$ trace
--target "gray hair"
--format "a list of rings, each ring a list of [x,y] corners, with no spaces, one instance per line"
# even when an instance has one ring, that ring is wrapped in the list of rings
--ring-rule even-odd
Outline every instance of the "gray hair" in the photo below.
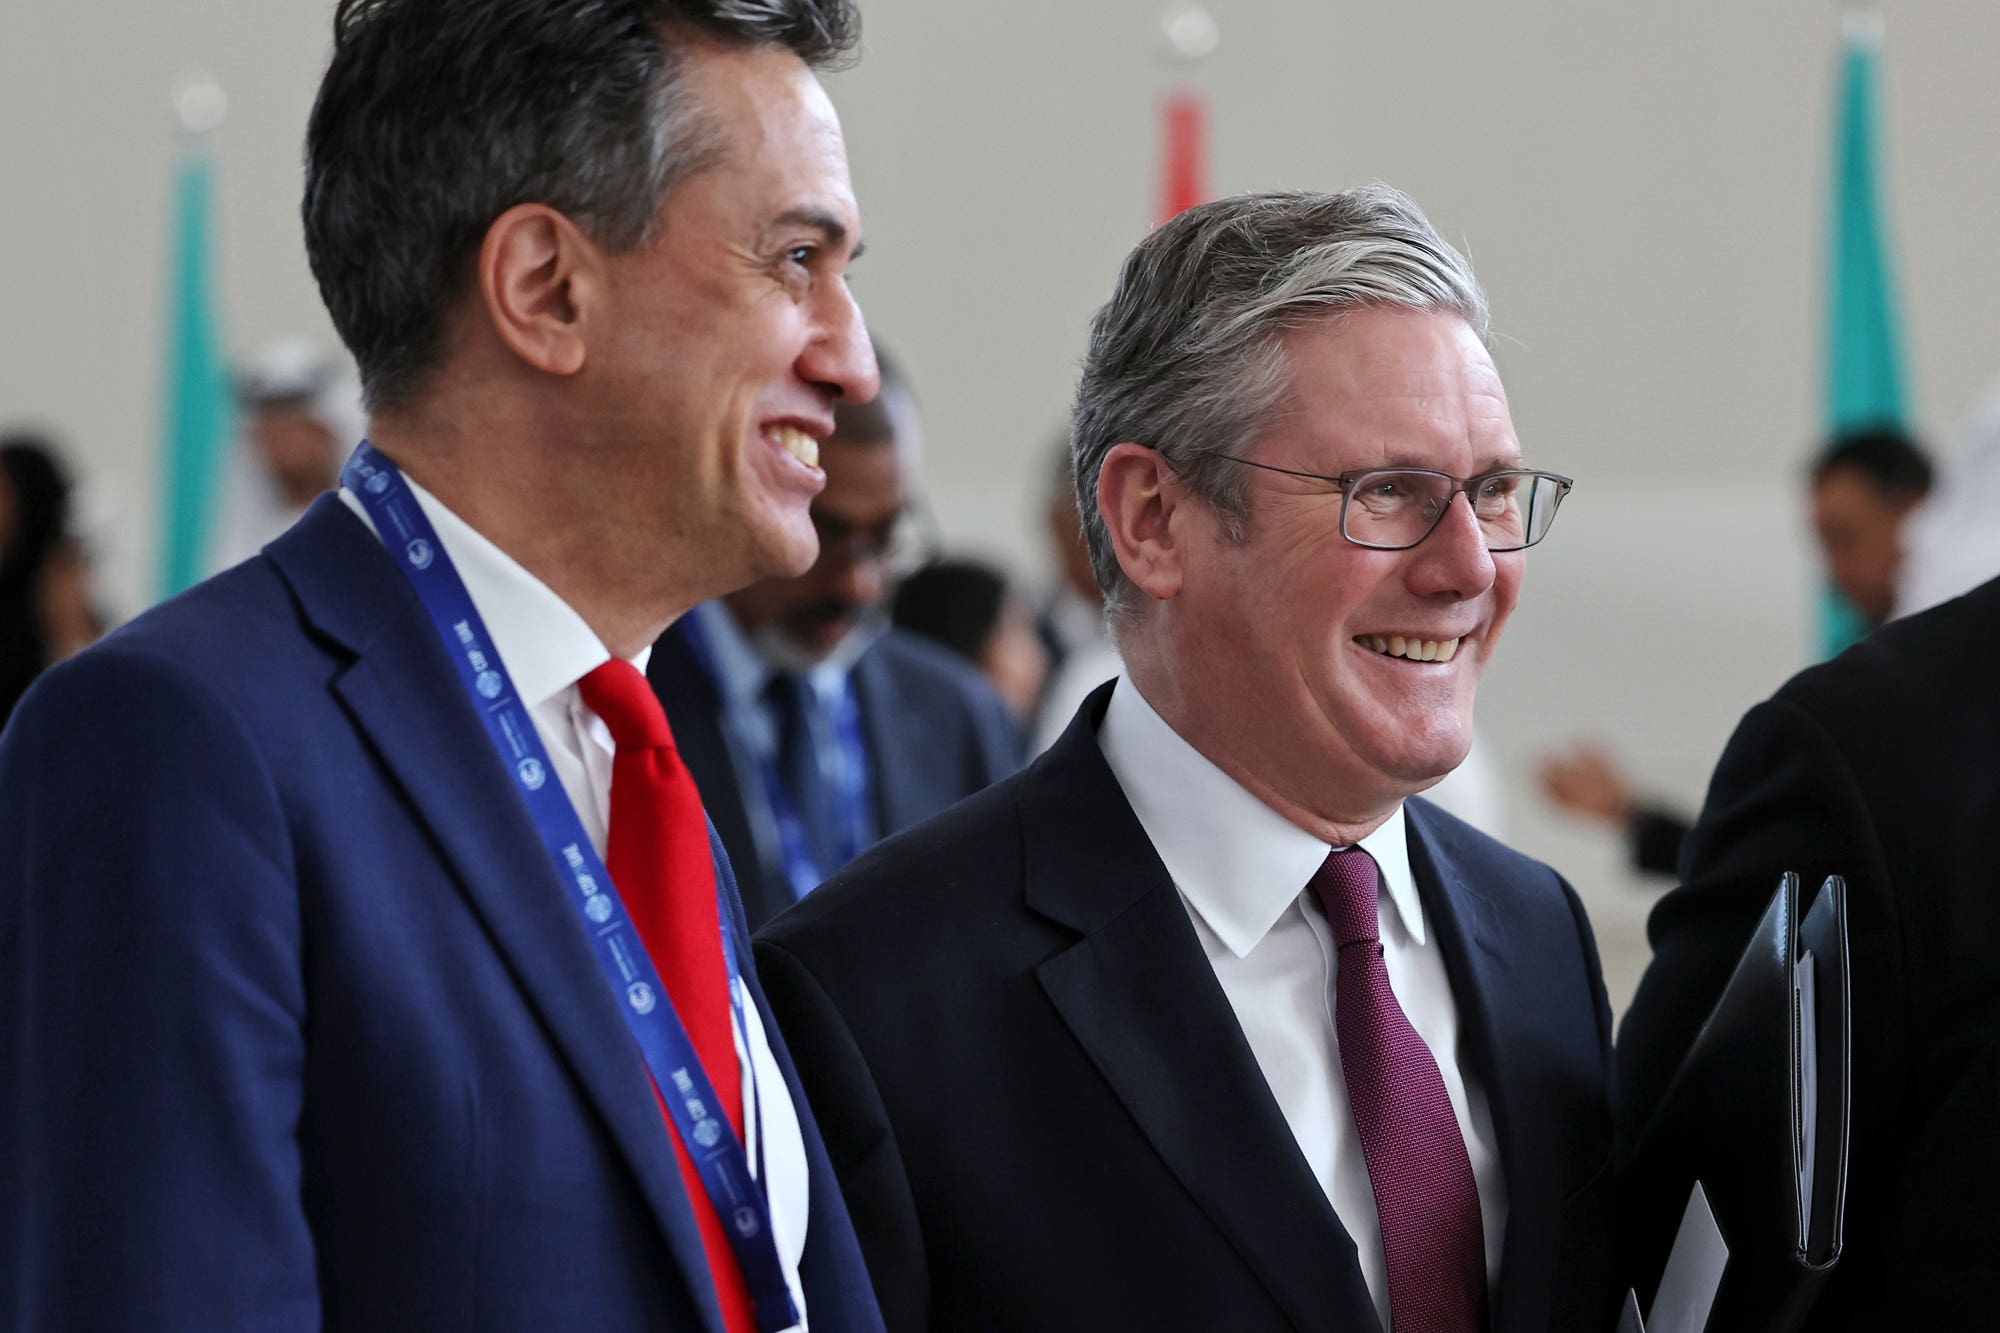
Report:
[[[1139,442],[1156,450],[1190,490],[1215,508],[1232,539],[1242,541],[1248,519],[1248,481],[1219,455],[1239,453],[1252,442],[1290,384],[1283,335],[1311,321],[1375,305],[1456,314],[1484,341],[1488,332],[1487,303],[1466,259],[1442,239],[1412,200],[1392,187],[1376,184],[1331,194],[1294,192],[1247,194],[1190,208],[1152,233],[1127,256],[1110,299],[1093,319],[1072,422],[1071,451],[1078,505],[1092,564],[1113,624],[1131,609],[1132,587],[1120,568],[1097,503],[1100,467],[1117,442]]]

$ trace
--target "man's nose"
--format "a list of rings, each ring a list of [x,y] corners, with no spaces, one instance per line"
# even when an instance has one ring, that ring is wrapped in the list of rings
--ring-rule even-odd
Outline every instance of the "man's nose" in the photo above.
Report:
[[[819,310],[820,329],[801,355],[799,369],[801,377],[823,388],[834,399],[852,403],[867,402],[875,397],[881,384],[876,357],[858,304],[842,279],[827,282]]]
[[[856,554],[845,560],[833,571],[833,582],[838,594],[857,605],[871,606],[880,600],[884,590],[883,562],[879,553],[869,551]]]
[[[1462,492],[1453,496],[1432,531],[1412,552],[1407,578],[1412,591],[1425,596],[1451,595],[1455,600],[1469,600],[1483,594],[1495,581],[1495,568],[1484,534],[1469,501]]]

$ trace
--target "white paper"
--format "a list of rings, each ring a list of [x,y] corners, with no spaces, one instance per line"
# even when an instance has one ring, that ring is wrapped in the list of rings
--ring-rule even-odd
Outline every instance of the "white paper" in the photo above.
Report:
[[[1728,1260],[1728,1251],[1700,1181],[1696,1182],[1644,1326],[1648,1333],[1703,1333]]]
[[[1794,967],[1794,1012],[1799,1045],[1798,1084],[1795,1090],[1795,1139],[1801,1248],[1805,1247],[1810,1236],[1816,1151],[1818,1073],[1817,1066],[1816,1002],[1814,956],[1810,951],[1804,951]]]

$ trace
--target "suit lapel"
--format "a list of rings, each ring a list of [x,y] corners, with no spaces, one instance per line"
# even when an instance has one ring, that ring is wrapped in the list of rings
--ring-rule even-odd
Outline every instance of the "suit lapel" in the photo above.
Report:
[[[297,527],[266,550],[292,587],[306,618],[355,655],[332,687],[432,835],[463,891],[632,1169],[712,1333],[723,1333],[702,1246],[658,1107],[628,1031],[524,804],[467,699],[420,603],[374,537],[337,499],[323,496]]]
[[[1530,1296],[1524,1276],[1545,1271],[1553,1258],[1562,1203],[1540,1140],[1557,1112],[1546,1105],[1536,1081],[1525,1074],[1534,1068],[1535,1035],[1515,1022],[1523,1010],[1505,1001],[1534,989],[1508,947],[1505,916],[1482,880],[1490,881],[1497,871],[1467,859],[1466,850],[1447,837],[1446,826],[1424,802],[1412,800],[1405,805],[1411,866],[1427,917],[1436,933],[1460,1019],[1463,1059],[1486,1093],[1507,1189],[1508,1210],[1493,1328],[1523,1327],[1518,1306]]]
[[[1112,687],[1097,690],[1053,750],[1026,775],[1022,794],[1028,905],[1081,934],[1076,944],[1038,967],[1039,980],[1063,1020],[1158,1155],[1300,1329],[1353,1329],[1358,1318],[1375,1319],[1353,1246],[1299,1150],[1206,958],[1181,900],[1098,750],[1094,729]]]
[[[745,795],[745,785],[759,780],[757,773],[743,771],[724,732],[722,708],[716,685],[689,645],[683,624],[677,624],[660,636],[649,659],[647,675],[668,714],[678,748],[696,782],[704,806],[734,866],[742,901],[753,930],[792,903],[789,886],[784,884],[782,897],[775,897],[774,881],[782,879],[782,858],[775,848],[766,848],[753,827]]]

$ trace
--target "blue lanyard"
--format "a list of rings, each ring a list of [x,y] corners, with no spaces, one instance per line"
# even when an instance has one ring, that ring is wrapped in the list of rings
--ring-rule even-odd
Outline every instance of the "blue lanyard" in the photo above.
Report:
[[[872,839],[869,813],[871,794],[858,708],[851,686],[844,689],[831,714],[841,763],[835,794],[839,802],[841,844],[834,849],[838,864],[820,867],[802,817],[782,774],[777,748],[752,747],[762,794],[777,831],[786,879],[795,897],[802,898],[869,845]],[[687,643],[719,692],[724,688],[721,668],[700,616],[688,616],[682,621]],[[799,682],[808,691],[815,688],[809,679]]]
[[[531,719],[449,557],[395,464],[363,440],[343,468],[341,482],[363,502],[386,546],[428,612],[504,764],[514,776],[559,874],[576,890],[570,897],[628,1025],[746,1277],[760,1333],[776,1333],[800,1323],[771,1231],[767,1197],[750,1168],[742,1143],[718,1108],[722,1105],[672,1005],[660,1003],[666,993],[606,871],[551,767]],[[736,1024],[748,1049],[741,978],[727,925],[720,934]],[[750,1104],[762,1123],[753,1070]]]

